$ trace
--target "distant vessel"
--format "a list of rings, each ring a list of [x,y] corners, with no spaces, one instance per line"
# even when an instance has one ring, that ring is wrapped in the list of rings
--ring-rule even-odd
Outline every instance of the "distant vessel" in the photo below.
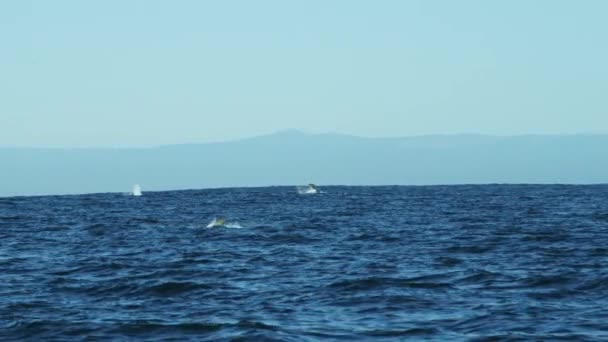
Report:
[[[132,194],[134,196],[140,196],[142,195],[141,188],[139,184],[135,184],[133,187]]]
[[[316,185],[311,183],[312,184],[308,184],[308,186],[301,186],[297,187],[298,193],[301,194],[315,194],[319,193],[319,190]]]

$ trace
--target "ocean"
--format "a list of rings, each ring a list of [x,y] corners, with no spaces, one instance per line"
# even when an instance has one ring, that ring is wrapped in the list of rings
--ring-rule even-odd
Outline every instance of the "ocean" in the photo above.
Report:
[[[294,187],[243,188],[148,192],[139,197],[113,193],[83,195],[0,198],[0,341],[127,340],[202,341],[388,341],[392,340],[499,341],[539,340],[590,341],[608,340],[608,185],[465,185],[453,186],[322,187],[323,194],[300,195]],[[216,218],[227,219],[228,225],[206,228]]]

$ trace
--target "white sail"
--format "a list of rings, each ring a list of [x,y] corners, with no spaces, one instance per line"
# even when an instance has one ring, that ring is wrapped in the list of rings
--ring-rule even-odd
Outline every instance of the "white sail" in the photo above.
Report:
[[[135,196],[140,196],[142,195],[141,188],[139,184],[135,184],[133,187],[132,195]]]

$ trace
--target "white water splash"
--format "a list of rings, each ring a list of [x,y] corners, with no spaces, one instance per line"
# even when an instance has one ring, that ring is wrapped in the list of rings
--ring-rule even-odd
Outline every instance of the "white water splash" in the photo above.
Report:
[[[244,228],[237,222],[229,222],[224,219],[219,219],[215,218],[205,227],[210,228]]]
[[[319,190],[317,188],[309,186],[297,186],[296,188],[298,193],[302,195],[311,194],[315,194],[319,193]]]
[[[132,194],[134,196],[140,196],[142,195],[141,188],[139,184],[135,184],[133,187]]]

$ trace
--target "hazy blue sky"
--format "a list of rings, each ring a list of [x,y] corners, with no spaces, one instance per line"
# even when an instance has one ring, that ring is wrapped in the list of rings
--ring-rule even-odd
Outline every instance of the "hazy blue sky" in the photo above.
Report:
[[[445,133],[523,134],[528,133],[608,133],[608,20],[608,1],[511,0],[507,1],[398,0],[216,1],[149,1],[108,0],[100,1],[3,1],[0,5],[0,146],[125,146],[214,141],[268,133],[293,127],[311,132],[338,132],[368,136],[394,136]]]

